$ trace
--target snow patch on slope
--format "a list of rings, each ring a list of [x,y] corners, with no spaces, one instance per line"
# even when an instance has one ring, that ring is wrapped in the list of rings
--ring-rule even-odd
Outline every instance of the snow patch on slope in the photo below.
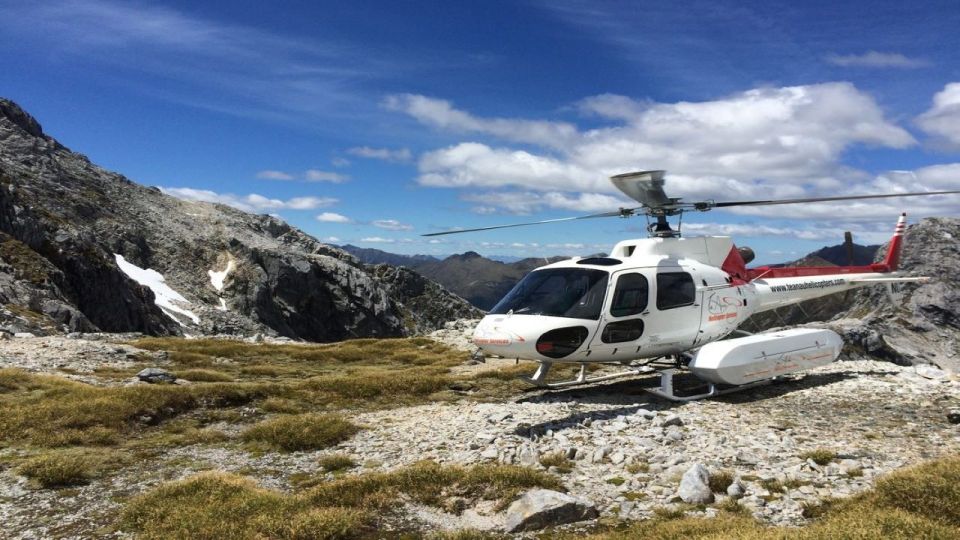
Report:
[[[184,324],[172,313],[177,313],[189,317],[195,324],[199,324],[200,318],[193,312],[178,306],[175,302],[190,305],[189,301],[166,284],[163,275],[152,269],[143,269],[129,262],[121,255],[115,254],[117,265],[126,275],[141,285],[148,287],[155,295],[155,304],[168,316],[180,324]]]
[[[222,292],[224,286],[224,282],[228,274],[235,269],[236,265],[234,260],[231,258],[228,262],[226,269],[219,272],[212,270],[208,270],[208,274],[212,285],[218,292]]]

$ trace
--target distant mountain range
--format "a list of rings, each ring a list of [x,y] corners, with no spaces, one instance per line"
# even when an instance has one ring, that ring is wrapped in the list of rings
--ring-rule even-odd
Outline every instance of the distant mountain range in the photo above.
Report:
[[[561,260],[567,257],[531,258],[521,259],[511,262],[503,262],[491,259],[472,251],[450,256],[442,260],[434,257],[423,255],[410,256],[395,254],[375,249],[361,248],[350,245],[345,245],[340,248],[368,264],[386,263],[405,266],[440,284],[480,309],[489,310],[528,272],[540,266]]]

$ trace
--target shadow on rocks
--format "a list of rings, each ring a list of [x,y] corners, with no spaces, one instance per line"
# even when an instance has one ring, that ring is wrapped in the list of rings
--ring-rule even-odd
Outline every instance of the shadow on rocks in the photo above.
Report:
[[[535,424],[519,424],[513,432],[519,436],[534,439],[541,437],[550,429],[555,432],[590,424],[595,421],[611,420],[619,416],[630,416],[641,410],[655,411],[660,413],[684,406],[686,402],[675,402],[646,393],[645,389],[659,387],[659,376],[624,380],[606,384],[600,383],[588,386],[557,390],[537,390],[535,394],[518,399],[517,403],[559,403],[572,402],[588,404],[624,405],[616,408],[572,413],[562,418],[549,420]],[[862,376],[879,376],[897,373],[895,371],[849,372],[806,374],[800,377],[792,377],[774,381],[770,384],[712,398],[719,401],[734,404],[762,401],[783,396],[796,391],[823,386]],[[703,382],[690,374],[685,373],[675,376],[675,387],[678,394],[687,395],[704,391]]]

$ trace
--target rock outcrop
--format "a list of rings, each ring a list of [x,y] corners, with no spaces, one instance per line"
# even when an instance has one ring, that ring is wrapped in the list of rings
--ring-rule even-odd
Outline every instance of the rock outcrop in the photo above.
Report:
[[[598,516],[598,512],[593,504],[581,498],[547,489],[536,489],[528,492],[519,499],[511,504],[507,511],[505,529],[509,532],[516,532],[537,530],[546,527],[592,519]]]
[[[928,283],[895,285],[892,294],[884,287],[869,287],[857,291],[848,308],[829,324],[841,334],[853,352],[864,352],[874,357],[889,360],[903,365],[920,364],[932,364],[954,373],[960,372],[960,277],[957,273],[957,264],[960,259],[960,218],[927,218],[907,228],[900,266],[906,274],[931,277]],[[883,247],[877,254],[878,259],[882,258],[887,250]]]
[[[39,123],[14,103],[0,98],[0,305],[0,326],[10,332],[27,331],[43,334],[58,332],[133,331],[156,335],[189,334],[244,334],[263,333],[313,341],[330,341],[353,337],[398,336],[440,328],[448,318],[475,317],[479,313],[461,299],[434,284],[383,270],[373,271],[343,251],[326,245],[272,216],[247,214],[224,205],[182,201],[103,169],[44,134]],[[132,266],[125,270],[118,265],[119,255]],[[131,278],[132,267],[140,278]]]

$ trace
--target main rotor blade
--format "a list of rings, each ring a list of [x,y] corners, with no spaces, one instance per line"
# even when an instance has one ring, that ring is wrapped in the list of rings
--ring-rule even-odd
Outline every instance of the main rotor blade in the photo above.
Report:
[[[952,191],[920,192],[889,194],[845,196],[789,199],[769,200],[739,201],[734,201],[710,203],[695,203],[695,208],[699,209],[706,209],[739,206],[750,206],[773,205],[835,201],[886,198],[956,194],[960,192],[960,190]],[[704,204],[704,208],[699,206]]]
[[[561,218],[530,222],[485,227],[466,229],[459,229],[433,233],[421,234],[425,237],[463,233],[516,227],[532,225],[563,222],[568,221],[608,217],[627,216],[633,215],[636,209],[632,208],[623,208],[619,210],[589,215]]]
[[[649,170],[620,174],[609,177],[614,186],[629,197],[649,208],[660,208],[674,203],[663,191],[665,170]]]

